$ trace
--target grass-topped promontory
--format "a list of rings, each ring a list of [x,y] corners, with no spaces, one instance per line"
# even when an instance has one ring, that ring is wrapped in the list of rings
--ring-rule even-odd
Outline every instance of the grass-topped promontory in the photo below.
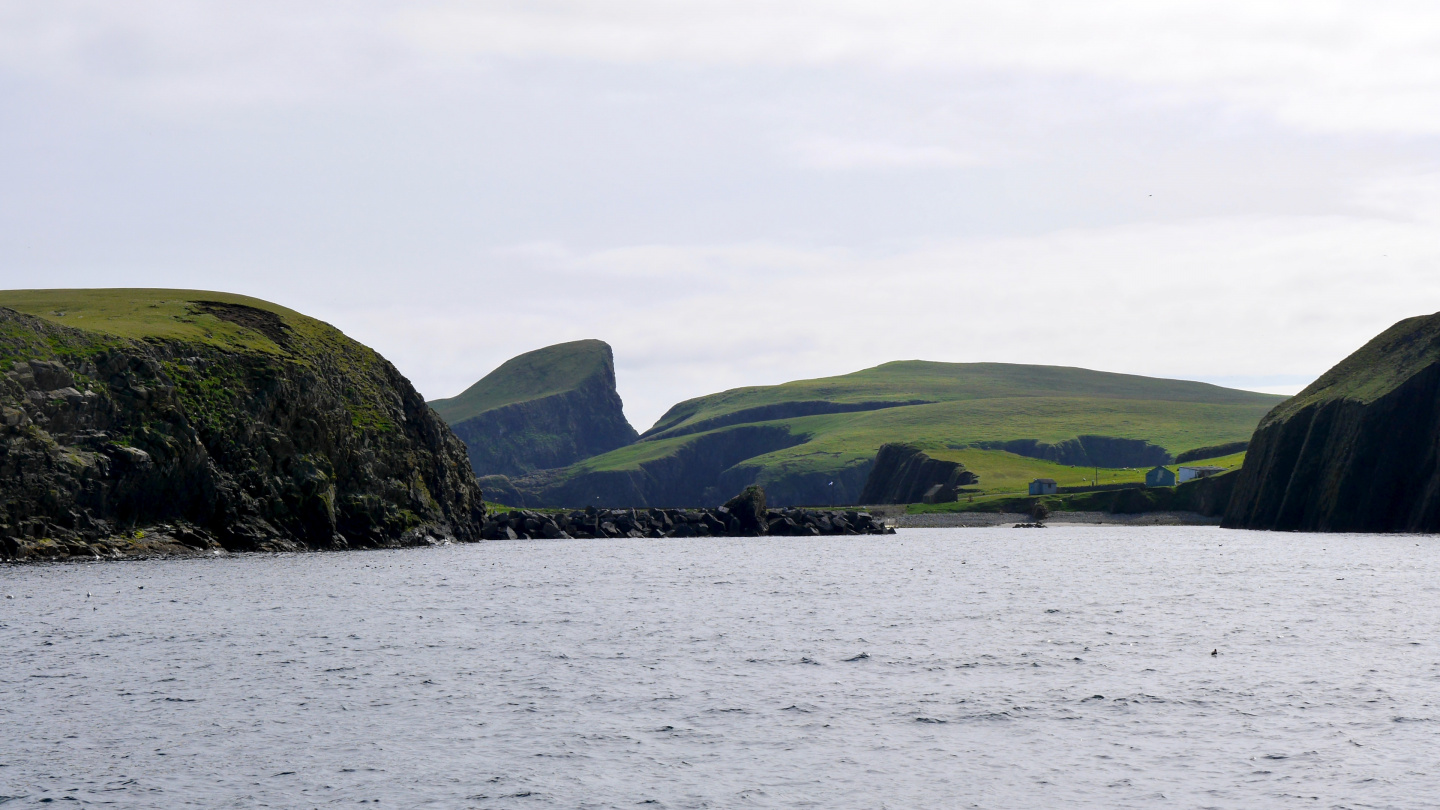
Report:
[[[457,396],[430,401],[431,407],[449,423],[455,425],[491,410],[515,403],[538,399],[573,389],[593,376],[604,373],[609,361],[609,347],[603,341],[590,339],[559,344],[532,351],[510,359]]]
[[[100,351],[120,340],[197,345],[229,353],[265,357],[297,363],[352,380],[346,403],[355,427],[389,430],[393,425],[374,404],[382,393],[381,356],[349,338],[331,325],[267,301],[233,293],[176,289],[116,288],[104,289],[0,290],[0,306],[94,335],[87,349],[50,347],[63,354],[79,351]],[[192,381],[180,389],[197,415],[224,418],[227,393],[235,367],[210,363],[203,371],[186,367],[182,359],[171,361],[181,380]],[[23,344],[13,343],[10,352],[0,340],[0,365],[26,359]]]

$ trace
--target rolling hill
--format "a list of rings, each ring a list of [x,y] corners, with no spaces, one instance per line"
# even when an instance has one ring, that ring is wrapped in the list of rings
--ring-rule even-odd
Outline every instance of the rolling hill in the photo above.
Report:
[[[558,469],[541,470],[513,481],[517,493],[530,503],[581,506],[596,503],[642,506],[715,504],[752,482],[764,486],[772,502],[781,505],[851,503],[858,496],[880,444],[903,441],[929,451],[964,451],[966,467],[980,476],[981,490],[1014,485],[1017,459],[1117,467],[1148,465],[1190,449],[1247,440],[1258,421],[1284,398],[1202,384],[1072,368],[985,363],[966,365],[904,360],[837,377],[737,389],[683,402],[673,407],[635,443]]]

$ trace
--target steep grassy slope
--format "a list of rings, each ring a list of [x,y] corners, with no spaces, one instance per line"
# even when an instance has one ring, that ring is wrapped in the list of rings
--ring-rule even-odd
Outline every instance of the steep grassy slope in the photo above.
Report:
[[[599,340],[582,340],[547,347],[512,358],[455,398],[431,401],[430,406],[442,416],[466,445],[477,475],[515,475],[538,469],[558,467],[632,443],[638,436],[625,417],[615,383],[613,356],[609,345]]]
[[[1224,520],[1228,527],[1315,531],[1440,531],[1440,383],[1440,317],[1439,313],[1400,321],[1333,368],[1305,390],[1270,413],[1256,429]]]
[[[715,504],[752,482],[761,484],[776,505],[849,503],[858,497],[879,446],[888,442],[906,442],[927,452],[960,449],[980,453],[965,466],[980,477],[981,488],[1015,465],[1016,454],[981,452],[992,444],[1023,440],[1053,446],[1089,435],[1150,442],[1166,454],[1246,439],[1263,415],[1284,398],[1195,383],[1050,367],[902,362],[839,377],[760,388],[738,389],[676,405],[636,444],[516,483],[536,503],[666,505]],[[1014,477],[1005,472],[1003,487]]]
[[[198,291],[117,289],[0,291],[0,555],[25,556],[124,552],[141,536],[170,535],[191,546],[242,549],[400,545],[433,537],[476,539],[484,507],[462,446],[399,373],[381,357],[330,326],[276,305],[242,296]]]

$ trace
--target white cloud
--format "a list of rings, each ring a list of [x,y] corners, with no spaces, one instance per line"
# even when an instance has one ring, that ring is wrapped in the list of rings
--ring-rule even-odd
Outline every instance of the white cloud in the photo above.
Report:
[[[951,3],[928,0],[794,0],[782,4],[760,0],[635,0],[598,4],[575,1],[543,3],[438,4],[403,15],[400,29],[419,47],[449,57],[482,54],[630,62],[667,61],[734,65],[807,66],[862,64],[902,70],[976,69],[1093,77],[1172,90],[1263,110],[1293,125],[1321,130],[1440,132],[1440,8],[1426,2],[1344,2],[1298,3],[1276,0],[1116,0],[1081,3],[1032,0]]]
[[[610,0],[604,4],[579,0],[401,3],[376,0],[295,4],[270,0],[186,2],[79,0],[3,0],[0,4],[0,64],[11,72],[190,102],[277,100],[294,102],[318,94],[424,85],[461,86],[478,76],[475,60],[493,58],[629,64],[700,64],[745,69],[829,68],[846,65],[893,71],[975,71],[1090,79],[1149,88],[1189,102],[1218,102],[1266,114],[1291,126],[1321,131],[1440,133],[1440,7],[1419,0],[1296,2],[1285,0],[1109,0],[1083,3],[1028,0],[949,2],[930,0]]]
[[[973,167],[985,163],[980,157],[943,146],[920,146],[847,140],[830,137],[814,137],[800,140],[795,147],[800,165],[807,168],[825,170],[878,169],[915,169],[934,168],[947,169]]]

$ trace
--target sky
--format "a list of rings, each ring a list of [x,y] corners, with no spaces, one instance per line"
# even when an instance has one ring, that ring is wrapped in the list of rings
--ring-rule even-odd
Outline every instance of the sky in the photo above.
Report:
[[[861,0],[529,0],[510,2],[0,0],[0,287],[181,287],[247,293],[326,320],[390,358],[427,398],[453,396],[513,355],[561,341],[597,337],[612,344],[627,416],[643,431],[675,402],[733,387],[833,375],[901,359],[1067,365],[1292,393],[1400,318],[1440,311],[1440,7],[1432,3],[1099,0],[1092,2]]]

